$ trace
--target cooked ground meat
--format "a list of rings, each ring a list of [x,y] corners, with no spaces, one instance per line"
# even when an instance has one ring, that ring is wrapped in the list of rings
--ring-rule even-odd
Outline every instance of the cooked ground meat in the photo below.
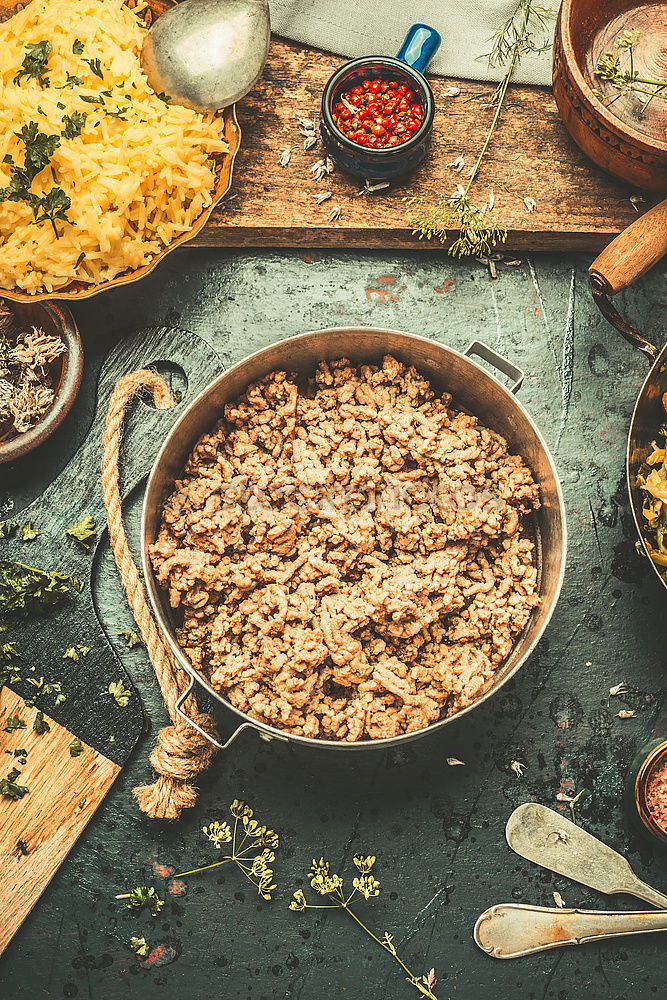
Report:
[[[273,372],[224,409],[224,418],[198,442],[163,512],[161,531],[150,552],[157,578],[182,620],[177,636],[186,655],[234,705],[251,716],[297,735],[349,741],[386,738],[420,729],[474,702],[488,687],[538,602],[532,544],[522,530],[521,515],[539,506],[539,490],[522,458],[509,454],[505,439],[452,407],[449,394],[437,395],[423,377],[388,355],[381,366],[353,367],[346,359],[321,364],[310,382],[286,372]]]

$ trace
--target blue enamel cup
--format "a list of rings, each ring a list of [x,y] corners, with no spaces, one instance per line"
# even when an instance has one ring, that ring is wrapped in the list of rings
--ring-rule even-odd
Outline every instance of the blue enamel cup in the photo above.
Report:
[[[423,73],[441,44],[441,36],[435,29],[423,24],[415,24],[410,28],[396,57],[377,56],[360,58],[347,62],[331,76],[323,92],[320,125],[323,142],[330,156],[345,171],[360,178],[376,181],[395,179],[413,170],[425,157],[430,141],[435,110],[433,92]],[[424,110],[424,118],[421,126],[410,139],[400,145],[377,149],[363,146],[343,134],[333,120],[332,110],[342,94],[366,80],[375,78],[394,80],[407,85],[419,94]]]

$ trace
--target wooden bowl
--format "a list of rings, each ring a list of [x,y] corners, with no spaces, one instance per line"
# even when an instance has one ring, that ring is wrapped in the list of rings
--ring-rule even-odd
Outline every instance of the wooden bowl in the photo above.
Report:
[[[60,425],[71,408],[79,389],[83,365],[83,349],[77,326],[69,309],[56,303],[13,302],[9,307],[22,326],[42,328],[46,334],[58,336],[65,343],[66,351],[54,361],[50,368],[54,386],[55,398],[51,407],[37,424],[28,430],[0,444],[0,464],[20,458],[44,442]]]
[[[52,292],[28,293],[16,289],[10,290],[0,289],[0,298],[17,302],[31,302],[58,299],[81,299],[91,297],[114,287],[138,280],[153,270],[167,254],[194,237],[206,224],[213,210],[228,191],[232,182],[234,161],[241,142],[241,131],[237,120],[234,105],[221,112],[224,122],[224,135],[229,147],[226,154],[213,154],[211,158],[216,162],[218,168],[212,203],[199,217],[190,229],[175,239],[148,263],[140,268],[124,272],[111,280],[96,284],[80,281],[73,281]],[[148,23],[174,5],[177,0],[148,0],[148,10],[145,18]],[[8,18],[26,4],[13,0],[0,0],[0,22]],[[128,6],[134,6],[133,0],[128,0]]]
[[[563,0],[556,25],[553,54],[553,91],[560,115],[572,138],[598,166],[636,187],[657,191],[667,191],[667,101],[654,98],[642,112],[647,97],[634,93],[624,94],[610,102],[617,92],[594,74],[598,59],[607,51],[613,50],[614,41],[626,30],[637,30],[641,34],[633,52],[635,66],[641,74],[652,78],[667,79],[667,2],[638,3],[634,0]],[[605,103],[594,94],[596,90],[609,97]]]

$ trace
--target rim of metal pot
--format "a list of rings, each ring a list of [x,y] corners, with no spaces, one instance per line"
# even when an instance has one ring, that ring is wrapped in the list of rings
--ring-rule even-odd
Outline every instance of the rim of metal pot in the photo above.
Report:
[[[191,682],[179,700],[179,712],[192,726],[192,721],[180,711],[180,706],[197,683],[217,701],[236,715],[243,722],[225,743],[217,745],[225,749],[245,728],[253,728],[265,739],[296,743],[313,748],[351,750],[387,748],[414,740],[441,730],[446,725],[460,719],[483,704],[513,678],[529,657],[542,637],[557,605],[564,578],[567,550],[567,525],[561,484],[552,455],[542,434],[525,407],[494,374],[461,351],[428,338],[397,329],[380,327],[330,327],[309,331],[274,342],[253,352],[226,369],[193,399],[170,430],[157,454],[146,483],[141,514],[141,557],[144,580],[152,611],[177,663],[191,677]],[[470,705],[420,730],[375,740],[345,741],[307,737],[286,732],[253,717],[234,706],[218,691],[213,688],[208,678],[191,664],[171,633],[172,626],[162,611],[160,594],[147,553],[146,525],[147,521],[147,497],[162,460],[185,419],[217,385],[235,371],[270,348],[274,348],[319,334],[336,334],[353,329],[359,332],[399,335],[410,341],[433,344],[460,357],[468,364],[496,382],[511,403],[523,413],[545,453],[553,476],[563,528],[562,555],[554,598],[541,626],[527,650],[507,674]]]

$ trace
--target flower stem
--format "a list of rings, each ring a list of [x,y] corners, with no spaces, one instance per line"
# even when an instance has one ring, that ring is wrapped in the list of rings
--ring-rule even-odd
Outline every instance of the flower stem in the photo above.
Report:
[[[217,862],[188,871],[176,874],[170,876],[170,878],[179,878],[196,873],[211,869],[225,864],[236,859],[230,857],[226,857]],[[126,898],[124,897],[115,897],[118,898]]]
[[[438,1000],[435,996],[426,986],[419,982],[418,978],[401,959],[396,952],[374,934],[344,901],[341,906],[356,923],[379,945],[397,962],[407,975],[411,984],[415,986],[423,996],[432,1000]]]

